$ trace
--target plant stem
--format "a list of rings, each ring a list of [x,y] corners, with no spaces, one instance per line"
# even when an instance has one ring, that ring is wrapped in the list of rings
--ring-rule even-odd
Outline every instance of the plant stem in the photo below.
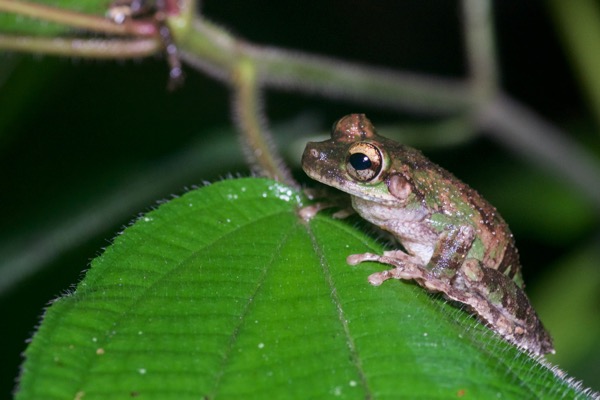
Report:
[[[597,124],[600,124],[600,73],[600,52],[597,47],[600,42],[600,6],[596,0],[575,0],[569,1],[551,0],[547,2],[555,22],[562,36],[564,47],[571,58],[576,69],[582,91],[586,94],[589,101],[589,107],[596,120]]]
[[[258,47],[243,41],[203,19],[196,19],[190,28],[177,32],[183,60],[192,66],[218,79],[230,83],[235,67],[242,59],[256,67],[260,83],[265,87],[284,88],[318,94],[331,98],[340,98],[397,109],[404,109],[435,113],[456,113],[475,112],[474,117],[480,128],[485,128],[501,142],[525,156],[528,161],[535,160],[546,169],[558,173],[570,181],[594,201],[596,208],[600,210],[600,187],[595,182],[600,174],[598,162],[584,149],[557,128],[506,96],[499,94],[494,42],[489,5],[473,4],[474,0],[464,0],[469,27],[466,32],[471,69],[474,77],[470,83],[394,72],[268,47]]]
[[[512,149],[515,153],[522,154],[528,162],[536,162],[545,169],[557,174],[575,186],[591,200],[596,210],[600,212],[600,186],[598,182],[600,175],[600,166],[597,159],[583,147],[571,139],[562,131],[510,97],[500,93],[482,109],[478,117],[480,126],[484,130]]]
[[[154,21],[148,20],[140,20],[128,19],[121,24],[118,24],[111,20],[102,16],[81,13],[61,8],[44,5],[39,3],[27,2],[19,0],[0,0],[0,11],[9,12],[42,20],[57,23],[76,28],[80,28],[89,31],[115,35],[153,36],[157,34],[157,30]]]
[[[466,54],[468,62],[469,73],[468,75],[471,82],[473,92],[479,103],[487,101],[496,94],[499,88],[496,53],[492,17],[492,5],[490,0],[463,0],[462,5],[464,29]]]
[[[548,169],[553,169],[569,179],[591,198],[600,210],[600,189],[595,182],[600,174],[598,161],[558,129],[499,91],[490,0],[462,0],[465,23],[465,38],[471,78],[469,82],[384,70],[271,47],[257,46],[244,41],[200,17],[196,17],[195,0],[181,0],[179,14],[167,16],[167,22],[184,60],[192,66],[231,85],[234,90],[234,113],[248,149],[247,153],[255,169],[260,166],[262,173],[290,184],[294,183],[271,144],[261,112],[260,95],[262,90],[269,87],[311,93],[394,109],[399,109],[438,114],[442,113],[464,115],[475,111],[474,120],[508,146],[539,162]],[[163,47],[158,38],[123,41],[108,40],[21,38],[0,36],[0,48],[61,55],[101,58],[122,58],[148,56]],[[126,28],[102,17],[85,15],[36,4],[5,0],[0,0],[0,10],[8,11],[88,29],[97,29],[105,33],[132,34]],[[150,21],[132,21],[144,24]]]
[[[240,62],[233,77],[232,82],[234,92],[232,104],[233,118],[241,134],[245,155],[254,172],[260,175],[269,177],[293,186],[298,187],[274,145],[270,134],[266,126],[266,119],[263,115],[260,89],[257,84],[256,70],[251,62]]]
[[[261,47],[250,44],[231,35],[226,31],[203,19],[199,19],[193,22],[192,30],[174,28],[174,33],[182,53],[182,59],[192,66],[218,79],[228,81],[234,68],[242,58],[254,64],[262,86],[318,94],[331,98],[347,99],[394,109],[405,109],[428,113],[452,113],[464,111],[472,106],[472,97],[468,86],[461,81],[414,74],[396,72],[380,68],[374,68],[327,58],[314,56],[272,47]]]
[[[21,51],[31,53],[39,53],[63,56],[92,58],[99,59],[122,59],[144,57],[155,54],[162,49],[162,42],[157,38],[127,39],[122,40],[110,39],[75,39],[55,38],[33,37],[19,37],[0,35],[0,49],[12,51]]]
[[[298,187],[274,145],[262,111],[261,84],[256,62],[242,53],[237,53],[228,41],[229,35],[221,30],[216,29],[205,32],[213,39],[205,40],[204,34],[197,34],[193,27],[203,24],[200,20],[194,24],[193,20],[197,13],[194,0],[181,1],[179,14],[168,18],[167,23],[181,53],[186,52],[186,44],[201,50],[197,55],[217,65],[213,68],[208,68],[212,76],[216,76],[230,85],[233,91],[232,106],[233,118],[241,135],[241,141],[244,149],[244,153],[254,173],[272,178],[292,186]],[[215,46],[216,42],[223,47]]]

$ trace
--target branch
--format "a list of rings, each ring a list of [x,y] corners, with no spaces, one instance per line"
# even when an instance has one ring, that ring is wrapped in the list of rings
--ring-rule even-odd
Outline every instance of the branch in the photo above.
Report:
[[[484,107],[478,117],[480,127],[509,147],[516,153],[523,155],[526,160],[536,162],[545,169],[555,172],[574,185],[592,201],[597,211],[600,211],[600,166],[597,159],[588,151],[570,138],[562,131],[510,97],[503,94],[499,95]]]
[[[221,80],[230,81],[237,64],[243,60],[256,66],[261,85],[268,87],[318,94],[331,98],[346,99],[393,109],[401,109],[433,114],[462,112],[474,105],[469,86],[461,81],[422,75],[396,72],[381,68],[375,68],[273,47],[263,47],[250,44],[231,35],[226,31],[203,19],[199,19],[189,26],[178,27],[176,23],[170,24],[174,35],[182,53],[182,59],[193,67]]]
[[[492,5],[490,0],[462,0],[466,55],[468,62],[469,75],[474,95],[482,102],[486,101],[497,93],[499,89],[496,52],[493,26],[492,21]]]
[[[246,136],[245,140],[254,153],[251,159],[267,174],[293,184],[292,180],[270,144],[261,112],[259,96],[262,89],[271,87],[310,93],[393,109],[401,109],[433,114],[471,114],[480,125],[508,146],[564,176],[590,197],[600,210],[600,188],[596,183],[600,170],[599,162],[587,151],[550,123],[545,121],[498,90],[494,43],[489,1],[464,0],[465,34],[472,78],[470,82],[385,70],[276,48],[253,45],[238,38],[202,18],[192,20],[196,14],[193,0],[181,1],[180,14],[168,16],[167,21],[184,60],[192,66],[230,84],[235,90],[235,102],[238,126]],[[118,58],[139,57],[153,54],[161,48],[160,39],[116,40],[101,41],[78,39],[13,38],[0,35],[0,48],[74,56],[101,58]],[[9,0],[0,0],[0,9],[6,10],[18,3],[26,8],[20,11],[40,18],[53,19],[52,8]],[[61,22],[75,26],[81,14],[67,12],[72,18],[60,19]],[[112,27],[119,25],[100,17],[88,16],[92,20],[100,20]]]
[[[563,40],[564,50],[570,57],[582,90],[588,99],[588,108],[596,119],[596,124],[600,124],[600,76],[598,72],[600,68],[600,54],[598,50],[598,44],[600,40],[600,4],[594,0],[585,0],[571,1],[551,0],[546,2]]]
[[[114,39],[79,39],[57,38],[29,37],[0,35],[0,49],[12,51],[19,51],[31,53],[39,53],[62,56],[79,57],[101,59],[122,59],[143,57],[155,54],[162,49],[162,42],[157,38],[127,39],[120,40]]]

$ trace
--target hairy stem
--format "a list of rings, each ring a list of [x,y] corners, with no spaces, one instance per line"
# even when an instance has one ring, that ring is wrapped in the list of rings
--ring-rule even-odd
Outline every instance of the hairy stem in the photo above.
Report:
[[[19,37],[0,35],[0,48],[11,51],[19,51],[31,53],[39,53],[63,56],[79,57],[101,59],[122,59],[144,57],[155,54],[162,49],[162,44],[159,39],[155,38],[129,39],[117,40],[119,39],[79,39],[57,38],[31,37]]]
[[[234,88],[234,108],[238,126],[245,136],[244,140],[251,151],[247,152],[255,168],[259,166],[263,173],[291,184],[292,180],[270,144],[261,112],[259,97],[262,90],[269,87],[311,93],[394,109],[412,110],[422,113],[442,113],[460,115],[475,112],[475,120],[503,143],[567,177],[590,197],[600,209],[600,190],[593,180],[599,175],[600,165],[593,156],[557,128],[498,91],[498,78],[490,4],[490,0],[463,0],[466,45],[471,79],[467,82],[422,75],[396,72],[270,47],[253,45],[238,38],[201,17],[196,19],[195,0],[181,0],[178,15],[169,15],[166,22],[172,31],[174,40],[181,51],[182,59],[192,66],[228,83]],[[104,41],[69,39],[17,38],[0,36],[0,48],[74,56],[123,58],[138,57],[155,53],[161,46],[158,40]],[[89,29],[93,26],[116,28],[123,34],[121,26],[98,16],[85,16],[90,20],[79,20],[80,14],[61,10],[56,18],[56,9],[45,6],[8,0],[0,0],[0,10],[8,11]],[[76,21],[86,21],[83,26]]]
[[[464,28],[466,55],[468,61],[469,75],[474,95],[481,101],[485,101],[489,99],[498,91],[499,87],[494,32],[492,20],[492,5],[490,0],[463,0],[462,5]]]
[[[324,95],[331,98],[347,99],[394,109],[405,109],[428,113],[452,113],[464,111],[472,105],[472,98],[468,85],[461,81],[407,73],[400,73],[380,68],[376,68],[270,47],[259,47],[243,41],[203,19],[194,21],[191,31],[187,29],[183,32],[175,32],[182,54],[182,59],[192,66],[216,78],[227,81],[233,69],[242,58],[254,64],[257,70],[259,79],[262,86]]]
[[[289,185],[298,186],[279,155],[266,126],[266,120],[262,113],[262,105],[260,89],[256,80],[256,71],[251,63],[240,62],[232,79],[234,92],[232,106],[234,119],[241,135],[246,157],[255,173],[276,179]]]
[[[577,0],[571,1],[551,0],[547,2],[563,40],[565,50],[571,58],[576,69],[582,91],[586,94],[589,101],[589,109],[594,115],[597,124],[600,124],[600,73],[600,53],[597,48],[600,41],[600,4],[594,0]]]

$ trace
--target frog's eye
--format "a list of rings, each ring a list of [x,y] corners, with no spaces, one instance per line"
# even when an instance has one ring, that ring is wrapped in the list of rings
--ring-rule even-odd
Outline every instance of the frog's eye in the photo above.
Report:
[[[383,165],[383,155],[379,148],[372,144],[363,142],[354,144],[349,148],[347,159],[347,171],[351,177],[361,182],[371,182],[380,177],[380,173]]]

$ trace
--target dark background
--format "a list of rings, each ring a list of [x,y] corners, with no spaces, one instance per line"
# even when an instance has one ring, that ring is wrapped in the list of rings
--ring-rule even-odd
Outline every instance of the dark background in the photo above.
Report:
[[[166,90],[167,68],[162,59],[119,62],[78,60],[0,54],[0,71],[14,67],[0,88],[0,243],[8,246],[17,239],[32,243],[31,252],[42,251],[35,243],[39,235],[80,212],[94,212],[93,201],[112,191],[127,175],[137,172],[145,176],[153,167],[196,142],[213,140],[210,132],[224,128],[230,135],[228,144],[233,150],[239,146],[232,130],[229,89],[188,67],[185,86],[172,93]],[[458,78],[466,75],[459,6],[456,2],[427,0],[383,1],[274,2],[265,0],[225,2],[210,0],[202,2],[203,15],[253,43],[287,48],[378,66]],[[577,193],[569,193],[577,199],[557,211],[544,205],[561,203],[548,197],[547,193],[528,190],[522,182],[511,185],[513,175],[523,173],[553,182],[553,178],[484,136],[457,147],[425,149],[427,154],[483,193],[496,206],[511,225],[521,253],[528,290],[536,291],[555,261],[572,253],[579,244],[598,238],[598,217]],[[506,91],[579,139],[598,147],[597,133],[543,1],[502,0],[494,8],[502,84]],[[0,295],[0,398],[10,394],[27,339],[31,337],[47,303],[69,290],[79,281],[90,261],[110,243],[110,239],[140,213],[156,205],[156,201],[185,191],[185,187],[220,178],[229,172],[249,173],[241,158],[237,155],[226,163],[212,165],[193,178],[175,180],[161,192],[69,248],[30,277]],[[376,125],[388,122],[426,120],[419,116],[396,113],[372,107],[299,94],[268,91],[264,110],[273,125],[307,112],[317,115],[325,131],[338,117],[351,112],[366,112]],[[559,364],[588,385],[600,390],[600,348],[594,348],[586,356]],[[552,184],[560,192],[574,190],[561,182]],[[296,158],[291,160],[296,176],[302,177]]]

